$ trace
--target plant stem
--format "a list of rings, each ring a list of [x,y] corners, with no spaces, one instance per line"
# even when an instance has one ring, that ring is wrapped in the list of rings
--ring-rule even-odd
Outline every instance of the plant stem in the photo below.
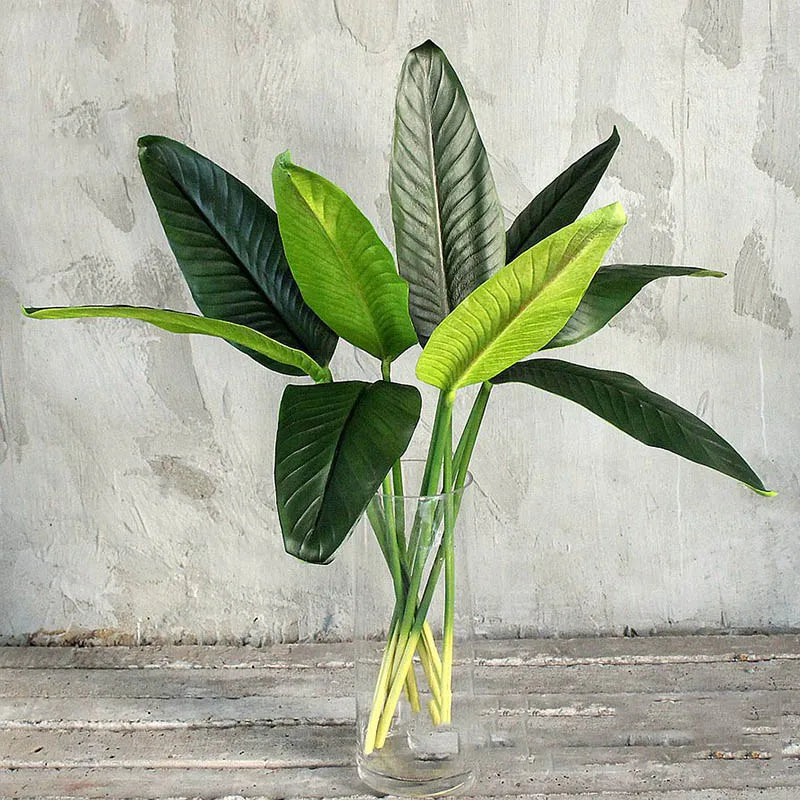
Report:
[[[428,519],[418,509],[405,557],[400,557],[400,569],[405,595],[405,605],[401,612],[396,605],[391,638],[381,668],[369,725],[365,752],[382,747],[388,734],[397,704],[412,670],[413,657],[417,647],[433,695],[430,710],[434,724],[450,722],[452,710],[452,678],[455,582],[454,563],[454,527],[461,503],[459,492],[463,487],[492,386],[487,382],[480,387],[454,455],[452,451],[452,394],[440,393],[420,495],[429,496],[438,492],[440,475],[445,500]],[[438,653],[426,618],[443,565],[445,569],[445,611],[442,660],[437,665]],[[442,540],[432,563],[421,599],[417,603],[419,590],[433,534],[443,520],[445,524]],[[439,681],[430,679],[434,668],[438,673]],[[393,487],[397,493],[396,474],[392,471]]]
[[[405,676],[411,666],[433,593],[432,588],[418,605],[417,600],[427,554],[430,550],[432,537],[434,533],[434,513],[425,515],[427,519],[415,520],[415,527],[420,533],[410,550],[413,554],[413,562],[404,610],[401,618],[396,652],[401,654],[399,662],[395,654],[395,665],[392,673],[389,690],[377,730],[375,746],[381,747],[389,730],[405,681]],[[423,497],[431,495],[438,485],[445,459],[452,460],[452,441],[451,424],[454,393],[441,392],[438,404],[421,493]],[[444,679],[444,659],[442,665],[442,678]]]
[[[445,563],[445,588],[442,651],[441,718],[442,724],[449,724],[451,720],[452,692],[452,673],[454,634],[455,570],[453,532],[454,526],[454,513],[452,488],[453,484],[452,420],[450,417],[445,428],[445,446],[443,458],[443,486],[446,492],[444,500],[445,510],[445,525],[441,544],[444,549]]]
[[[444,486],[446,493],[452,491],[458,493],[463,487],[469,464],[488,401],[492,385],[485,381],[476,397],[456,452],[456,474],[449,485],[446,481]],[[400,662],[395,674],[407,669],[413,655],[412,642],[416,644],[426,616],[447,553],[446,532],[434,559],[405,649],[401,651]],[[386,701],[386,706],[377,734],[380,748],[390,727],[393,714],[403,686],[394,676]],[[446,722],[445,713],[449,715],[450,708],[445,712],[445,706],[451,704],[450,698],[446,704],[444,686],[448,685],[448,692],[451,696],[452,644],[451,639],[449,667],[444,660],[447,643],[443,642],[443,660],[441,670],[442,699],[440,703],[442,722]],[[452,531],[456,517],[460,508],[461,496],[457,495],[449,495],[447,499],[453,502],[450,527]],[[439,514],[433,526],[434,530],[440,519]],[[447,466],[443,464],[443,470],[452,471]],[[451,547],[449,548],[452,556],[452,537],[450,537]],[[437,421],[439,421],[439,407],[437,407]],[[451,427],[451,413],[447,421]],[[451,586],[451,599],[455,587]],[[447,517],[447,504],[445,504],[445,516]],[[434,432],[438,428],[434,423]],[[444,603],[447,607],[447,596]]]
[[[364,748],[365,756],[375,749],[376,732],[380,718],[380,709],[382,709],[391,669],[391,663],[393,659],[397,641],[397,606],[393,615],[386,646],[384,650],[374,693],[370,718],[365,735]]]
[[[406,561],[405,522],[402,467],[399,460],[393,464],[391,478],[387,475],[383,482],[383,497],[387,528],[385,535],[386,547],[391,561],[390,568],[395,588],[396,604],[402,609],[407,601],[406,592],[408,581],[403,573],[407,570]],[[439,676],[441,664],[432,635],[426,623],[427,635],[420,644],[420,659],[436,703],[439,703]],[[420,710],[419,696],[414,671],[409,669],[406,680],[406,687],[410,705],[415,712]],[[391,383],[391,366],[389,361],[384,360],[381,365],[382,379]],[[432,644],[435,658],[428,652]]]

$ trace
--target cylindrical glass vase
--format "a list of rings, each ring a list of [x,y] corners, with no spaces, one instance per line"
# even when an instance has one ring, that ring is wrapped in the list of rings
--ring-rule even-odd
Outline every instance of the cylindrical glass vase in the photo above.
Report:
[[[358,772],[362,780],[379,793],[413,797],[444,796],[468,789],[475,780],[476,749],[480,742],[473,688],[473,617],[466,543],[472,518],[470,503],[472,478],[468,474],[462,489],[441,495],[423,496],[404,493],[422,485],[424,462],[403,461],[401,481],[397,471],[372,500],[357,530],[355,552],[355,670]]]

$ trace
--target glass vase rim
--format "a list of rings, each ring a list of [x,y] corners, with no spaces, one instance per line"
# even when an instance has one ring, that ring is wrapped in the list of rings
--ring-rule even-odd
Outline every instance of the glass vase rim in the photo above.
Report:
[[[459,488],[455,488],[447,492],[434,493],[430,494],[409,493],[395,494],[393,491],[391,494],[384,492],[382,485],[375,494],[380,497],[388,497],[398,499],[420,501],[440,500],[443,498],[456,496],[461,494],[473,484],[474,480],[473,475],[471,471],[467,470],[463,485]],[[427,459],[417,458],[402,458],[400,461],[401,467],[406,464],[425,465]]]

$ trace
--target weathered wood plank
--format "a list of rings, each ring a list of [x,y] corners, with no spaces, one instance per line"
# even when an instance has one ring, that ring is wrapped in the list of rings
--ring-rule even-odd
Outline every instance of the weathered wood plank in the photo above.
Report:
[[[337,766],[351,763],[355,735],[352,726],[279,726],[243,725],[230,727],[140,728],[132,731],[103,728],[42,728],[34,726],[0,730],[0,766],[5,768],[83,766],[87,767],[135,762],[140,765],[178,764],[191,762],[227,764],[232,767],[246,762],[271,768]],[[517,719],[491,727],[493,745],[500,760],[540,759],[546,756],[551,760],[582,759],[585,764],[609,756],[620,761],[692,761],[727,754],[759,754],[764,758],[796,757],[789,742],[785,745],[778,728],[763,726],[755,735],[728,733],[721,727],[702,733],[690,728],[627,728],[616,725],[614,719],[555,717],[548,720],[546,725],[531,726]],[[535,772],[541,769],[538,763],[531,766]]]
[[[627,665],[786,660],[800,661],[800,634],[771,635],[605,638],[479,640],[475,645],[476,655],[480,662],[495,666],[523,666]],[[170,646],[77,648],[53,647],[0,647],[0,668],[76,668],[189,669],[202,667],[231,669],[268,668],[310,668],[348,666],[352,661],[352,644],[338,642],[273,645],[266,648],[180,645]]]
[[[5,793],[17,798],[42,797],[118,798],[211,797],[238,795],[246,797],[262,796],[271,798],[286,797],[288,791],[295,797],[339,797],[364,791],[353,767],[266,769],[261,763],[249,768],[234,767],[220,768],[217,763],[203,767],[183,765],[173,769],[151,769],[135,766],[127,767],[0,770],[0,785]],[[569,794],[697,788],[768,788],[772,786],[800,786],[800,775],[769,761],[745,760],[700,760],[689,763],[667,764],[646,762],[635,765],[603,764],[583,764],[562,769],[532,773],[529,765],[504,765],[502,769],[484,770],[476,787],[476,793],[493,796],[558,793]]]
[[[312,693],[322,684],[331,696],[352,695],[353,677],[351,668],[326,666],[317,668],[271,667],[225,670],[206,667],[187,669],[155,669],[45,668],[39,669],[7,668],[0,672],[0,697],[157,697],[182,696],[205,697],[245,697],[263,694],[299,695]],[[578,665],[562,668],[532,666],[480,666],[474,672],[476,691],[482,694],[503,694],[511,684],[520,692],[566,693],[583,694],[618,690],[622,681],[627,692],[670,692],[778,690],[800,689],[800,664],[789,659],[757,662],[717,662],[622,665]]]
[[[335,797],[362,791],[353,767],[354,751],[351,645],[292,645],[259,651],[247,648],[117,648],[113,650],[15,650],[24,657],[8,657],[9,648],[0,655],[0,796],[151,798],[170,796]],[[652,640],[649,651],[638,642],[597,640],[593,657],[585,639],[562,642],[480,642],[481,666],[475,670],[476,712],[492,746],[485,751],[478,794],[579,797],[601,792],[648,792],[660,799],[679,790],[698,800],[702,789],[725,791],[730,798],[734,789],[790,787],[800,797],[800,663],[790,648],[795,637],[745,637],[751,648],[730,647],[732,637],[702,638],[696,654],[689,655],[686,639]]]

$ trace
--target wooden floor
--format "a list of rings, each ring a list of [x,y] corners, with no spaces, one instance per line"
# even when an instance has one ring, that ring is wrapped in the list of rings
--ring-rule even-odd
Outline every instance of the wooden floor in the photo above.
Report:
[[[344,797],[369,794],[355,773],[350,647],[345,644],[303,644],[260,649],[215,647],[115,648],[0,648],[0,798]],[[476,677],[479,709],[493,741],[474,795],[616,800],[800,800],[800,636],[724,636],[481,642]]]

